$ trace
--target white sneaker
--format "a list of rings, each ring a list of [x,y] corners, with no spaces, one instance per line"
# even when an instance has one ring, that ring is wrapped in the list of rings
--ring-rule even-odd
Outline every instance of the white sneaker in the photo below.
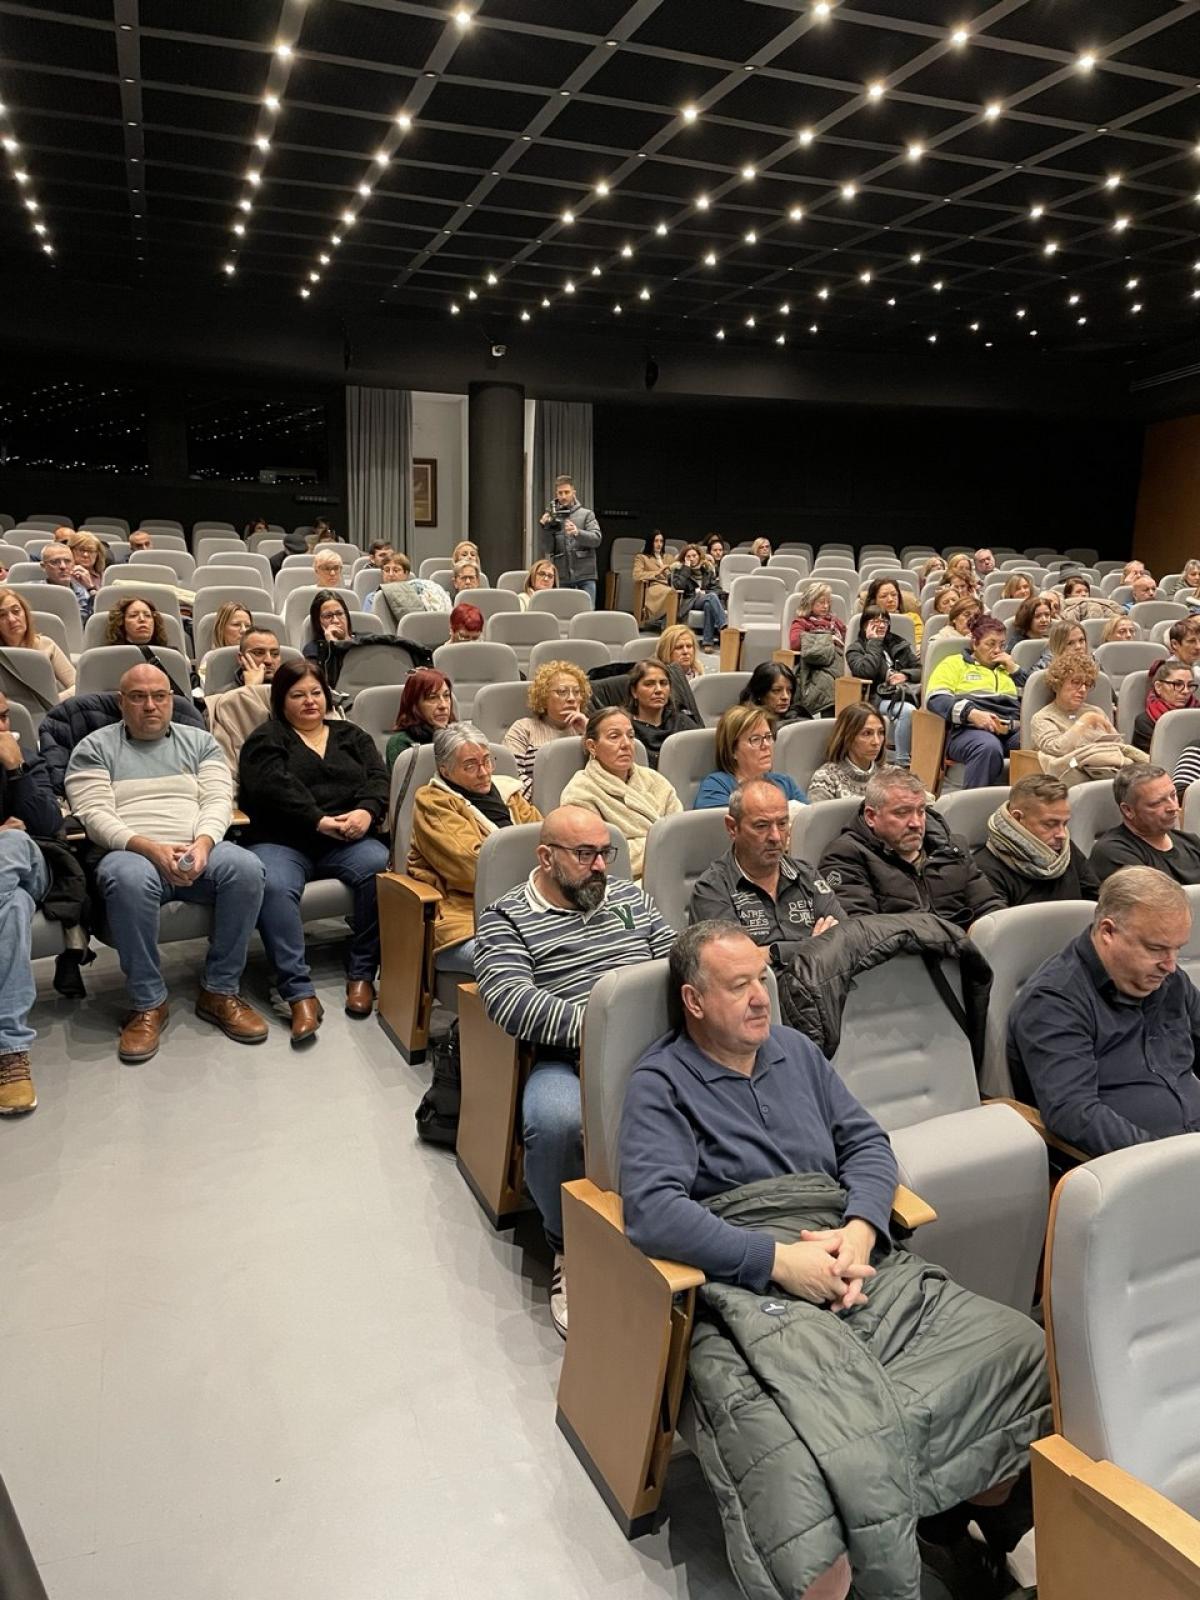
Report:
[[[566,1339],[568,1331],[568,1314],[567,1287],[564,1258],[562,1254],[555,1254],[549,1300],[551,1317],[554,1327],[561,1337]]]

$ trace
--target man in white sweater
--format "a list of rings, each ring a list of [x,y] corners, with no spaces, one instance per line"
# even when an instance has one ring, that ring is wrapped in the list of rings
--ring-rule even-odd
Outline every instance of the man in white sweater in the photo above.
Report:
[[[66,775],[66,798],[91,840],[104,851],[95,874],[134,1008],[120,1035],[118,1055],[127,1062],[146,1061],[155,1054],[170,1011],[158,951],[159,907],[173,899],[211,905],[214,913],[206,970],[194,1010],[239,1043],[259,1043],[267,1037],[267,1022],[239,998],[239,987],[249,942],[263,897],[264,869],[251,853],[223,840],[233,813],[233,782],[229,767],[213,736],[199,728],[172,724],[172,687],[166,675],[155,666],[140,665],[127,671],[120,683],[122,721],[89,734],[73,751]]]

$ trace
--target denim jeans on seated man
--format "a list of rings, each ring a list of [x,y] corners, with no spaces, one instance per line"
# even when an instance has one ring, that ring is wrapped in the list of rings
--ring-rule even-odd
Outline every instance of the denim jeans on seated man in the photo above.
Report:
[[[305,885],[314,879],[335,878],[350,887],[355,901],[351,915],[352,934],[347,960],[347,980],[374,982],[380,961],[380,940],[376,877],[388,866],[388,847],[378,838],[367,836],[356,841],[339,844],[315,859],[290,846],[261,842],[248,847],[266,871],[266,886],[258,922],[263,943],[276,972],[280,997],[289,1002],[316,995],[307,959],[300,903]]]
[[[522,1110],[525,1181],[541,1215],[547,1241],[556,1255],[563,1251],[562,1184],[584,1177],[578,1064],[566,1060],[538,1059],[532,1067],[522,1096]]]
[[[434,962],[435,971],[461,973],[474,977],[475,940],[473,937],[456,944],[445,947],[436,954]]]
[[[34,911],[48,893],[50,878],[39,847],[22,828],[0,827],[0,1055],[28,1051],[37,1036],[26,1020],[36,998],[36,987],[31,964],[31,928]]]
[[[214,844],[203,874],[187,887],[170,885],[148,858],[132,851],[112,851],[103,856],[96,870],[96,881],[104,897],[107,921],[135,1011],[148,1011],[162,1005],[168,997],[159,962],[159,914],[161,906],[175,900],[215,907],[203,985],[209,993],[236,997],[264,891],[264,869],[250,852],[226,841]]]

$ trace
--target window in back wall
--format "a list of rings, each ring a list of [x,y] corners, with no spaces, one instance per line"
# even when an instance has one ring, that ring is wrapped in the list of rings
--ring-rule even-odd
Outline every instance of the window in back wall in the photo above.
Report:
[[[329,472],[327,400],[324,396],[287,392],[207,391],[188,392],[186,399],[188,469],[190,478],[238,483],[326,485]]]
[[[105,475],[143,477],[149,476],[146,392],[129,386],[69,379],[56,381],[0,382],[0,472]]]

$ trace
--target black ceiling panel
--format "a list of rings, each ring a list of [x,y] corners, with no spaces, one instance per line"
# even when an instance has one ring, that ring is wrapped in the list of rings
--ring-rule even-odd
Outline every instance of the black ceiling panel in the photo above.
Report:
[[[843,0],[823,23],[799,0],[568,0],[479,0],[469,27],[416,0],[316,0],[302,11],[291,57],[275,54],[282,0],[138,0],[137,85],[120,82],[112,0],[59,1],[4,12],[0,131],[20,143],[0,157],[29,180],[0,186],[0,253],[6,274],[135,283],[147,278],[249,297],[308,291],[314,306],[459,312],[499,326],[547,298],[568,327],[621,325],[699,338],[813,337],[858,349],[917,349],[931,331],[970,339],[969,321],[1024,349],[1032,322],[1047,343],[1129,348],[1192,331],[1200,217],[1200,92],[1161,80],[1200,63],[1200,10],[1173,0],[1106,0],[1102,8],[1059,0],[1018,0],[983,30],[984,0]],[[1067,299],[1071,290],[1087,297],[1084,329]],[[122,96],[140,107],[140,129],[129,130]],[[1157,22],[1148,38],[1121,49],[1120,38]],[[1073,65],[1084,48],[1100,57],[1091,73]],[[958,24],[975,35],[960,49],[948,37]],[[863,98],[874,80],[891,80],[882,98]],[[682,109],[704,99],[704,111],[687,123]],[[1143,312],[1129,312],[1132,276]]]

